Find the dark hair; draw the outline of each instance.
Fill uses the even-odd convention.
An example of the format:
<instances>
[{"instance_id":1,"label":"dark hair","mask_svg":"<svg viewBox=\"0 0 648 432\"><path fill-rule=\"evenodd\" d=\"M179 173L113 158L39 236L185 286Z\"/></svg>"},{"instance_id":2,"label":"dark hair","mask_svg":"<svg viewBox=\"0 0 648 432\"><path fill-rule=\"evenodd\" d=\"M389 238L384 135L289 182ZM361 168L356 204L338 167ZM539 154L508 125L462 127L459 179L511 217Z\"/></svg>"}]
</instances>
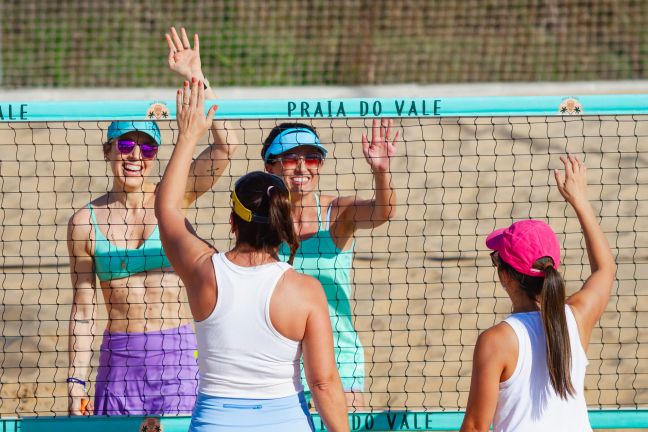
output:
<instances>
[{"instance_id":1,"label":"dark hair","mask_svg":"<svg viewBox=\"0 0 648 432\"><path fill-rule=\"evenodd\" d=\"M563 399L567 399L568 395L574 395L575 391L571 381L571 348L565 313L565 286L563 278L555 268L552 258L545 256L534 262L533 268L544 271L544 277L533 277L522 274L503 261L497 270L507 272L509 276L516 281L524 293L534 302L540 300L540 311L545 333L547 366L551 383L556 393Z\"/></svg>"},{"instance_id":2,"label":"dark hair","mask_svg":"<svg viewBox=\"0 0 648 432\"><path fill-rule=\"evenodd\" d=\"M300 128L307 129L311 131L317 136L319 137L315 128L312 126L302 123L296 123L298 122L290 123L282 123L278 125L273 128L265 139L261 151L261 158L265 161L265 155L267 150L270 145L279 134L286 130L291 129Z\"/></svg>"},{"instance_id":3,"label":"dark hair","mask_svg":"<svg viewBox=\"0 0 648 432\"><path fill-rule=\"evenodd\" d=\"M104 156L104 158L107 162L108 159L108 156L111 150L112 142L113 144L114 140L108 140L102 144L102 148Z\"/></svg>"},{"instance_id":4,"label":"dark hair","mask_svg":"<svg viewBox=\"0 0 648 432\"><path fill-rule=\"evenodd\" d=\"M263 219L267 218L267 222L261 222L253 220L249 222L243 219L233 211L233 218L237 233L237 244L245 243L256 249L272 253L282 242L286 242L290 248L290 255L288 263L292 264L296 251L299 246L299 241L293 225L291 210L291 204L289 192L283 180L275 175L259 171L254 171L240 178L235 185L235 193L242 205L251 211L254 216Z\"/></svg>"}]
</instances>

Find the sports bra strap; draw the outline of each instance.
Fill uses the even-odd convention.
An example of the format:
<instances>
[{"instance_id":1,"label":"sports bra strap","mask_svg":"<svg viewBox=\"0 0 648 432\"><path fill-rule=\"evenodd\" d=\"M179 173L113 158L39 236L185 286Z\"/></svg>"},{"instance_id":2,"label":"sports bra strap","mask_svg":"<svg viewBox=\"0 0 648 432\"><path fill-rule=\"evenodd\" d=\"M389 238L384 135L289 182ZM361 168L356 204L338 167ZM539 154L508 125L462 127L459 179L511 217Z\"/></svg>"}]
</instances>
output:
<instances>
[{"instance_id":1,"label":"sports bra strap","mask_svg":"<svg viewBox=\"0 0 648 432\"><path fill-rule=\"evenodd\" d=\"M97 229L98 225L98 224L95 213L93 207L91 203L87 203L89 204L87 206L90 212L91 218L91 220L94 226L95 230Z\"/></svg>"}]
</instances>

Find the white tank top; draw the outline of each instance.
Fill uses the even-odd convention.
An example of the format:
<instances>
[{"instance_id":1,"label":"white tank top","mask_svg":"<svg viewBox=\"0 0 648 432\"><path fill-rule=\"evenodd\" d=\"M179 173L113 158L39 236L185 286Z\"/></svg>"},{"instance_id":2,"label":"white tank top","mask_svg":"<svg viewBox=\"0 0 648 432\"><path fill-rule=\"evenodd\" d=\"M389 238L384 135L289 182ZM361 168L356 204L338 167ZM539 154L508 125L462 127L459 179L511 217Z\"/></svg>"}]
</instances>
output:
<instances>
[{"instance_id":1,"label":"white tank top","mask_svg":"<svg viewBox=\"0 0 648 432\"><path fill-rule=\"evenodd\" d=\"M557 432L564 431L575 432L592 431L589 421L584 393L584 383L586 367L588 363L586 354L581 344L577 324L571 308L565 304L566 320L569 334L572 357L571 362L571 380L576 394L566 400L560 398L555 392L551 384L547 368L545 346L545 335L541 317L539 312L520 313L509 316L505 321L512 327L518 337L519 353L516 367L511 377L500 384L498 401L493 423L493 432Z\"/></svg>"},{"instance_id":2,"label":"white tank top","mask_svg":"<svg viewBox=\"0 0 648 432\"><path fill-rule=\"evenodd\" d=\"M279 333L272 324L269 313L271 297L278 281L291 266L282 261L253 267L241 267L228 260L223 252L211 256L216 276L218 296L216 305L209 317L195 324L198 349L198 360L200 373L199 392L212 396L255 399L277 398L293 395L303 390L300 374L301 343L290 340Z\"/></svg>"}]
</instances>

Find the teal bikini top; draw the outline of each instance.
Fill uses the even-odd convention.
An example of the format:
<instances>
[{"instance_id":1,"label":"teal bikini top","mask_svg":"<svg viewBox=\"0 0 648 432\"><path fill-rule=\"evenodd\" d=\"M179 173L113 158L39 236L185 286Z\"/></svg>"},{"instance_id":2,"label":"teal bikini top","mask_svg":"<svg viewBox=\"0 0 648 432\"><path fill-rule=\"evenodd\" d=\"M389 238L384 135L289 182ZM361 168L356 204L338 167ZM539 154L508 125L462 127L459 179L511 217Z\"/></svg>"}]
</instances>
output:
<instances>
[{"instance_id":1,"label":"teal bikini top","mask_svg":"<svg viewBox=\"0 0 648 432\"><path fill-rule=\"evenodd\" d=\"M131 249L118 247L108 240L99 228L92 205L88 203L95 235L94 265L97 276L101 281L105 281L123 278L149 270L170 267L171 264L165 254L161 244L158 225L139 248Z\"/></svg>"}]
</instances>

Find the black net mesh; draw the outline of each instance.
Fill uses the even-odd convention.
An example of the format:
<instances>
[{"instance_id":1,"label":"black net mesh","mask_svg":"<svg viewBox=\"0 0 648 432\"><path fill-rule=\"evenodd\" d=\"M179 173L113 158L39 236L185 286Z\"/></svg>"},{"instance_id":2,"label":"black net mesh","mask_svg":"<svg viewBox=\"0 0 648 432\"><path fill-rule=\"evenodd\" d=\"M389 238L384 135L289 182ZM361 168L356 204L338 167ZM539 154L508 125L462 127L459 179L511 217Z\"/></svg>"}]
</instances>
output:
<instances>
[{"instance_id":1,"label":"black net mesh","mask_svg":"<svg viewBox=\"0 0 648 432\"><path fill-rule=\"evenodd\" d=\"M504 318L510 311L510 301L498 283L483 240L491 230L525 217L549 221L563 245L564 273L569 293L579 288L590 272L583 238L575 216L555 189L551 169L560 167L559 156L568 153L581 156L589 169L590 197L619 267L611 302L591 338L585 395L590 408L620 407L633 408L648 406L648 271L648 124L645 116L426 118L394 120L403 137L392 165L398 205L397 218L376 229L357 231L353 266L351 316L364 348L365 406L367 410L461 410L467 403L473 347L479 332ZM67 221L73 213L110 188L112 178L101 148L108 122L0 123L0 249L0 393L0 415L67 415L68 337L72 292L66 244ZM264 169L259 157L261 139L281 120L231 121L229 133L236 133L243 143L225 174L211 192L201 197L187 215L200 235L224 251L231 245L229 191L237 177L251 170ZM360 147L360 134L371 126L371 119L313 121L330 152L321 176L321 194L373 196L373 181ZM94 395L102 334L106 321L104 297L97 288L98 311L90 361L90 396ZM164 141L155 170L154 181L166 165L177 133L175 123L160 122ZM179 297L173 318L190 319L190 313ZM152 309L161 305L149 299Z\"/></svg>"}]
</instances>

